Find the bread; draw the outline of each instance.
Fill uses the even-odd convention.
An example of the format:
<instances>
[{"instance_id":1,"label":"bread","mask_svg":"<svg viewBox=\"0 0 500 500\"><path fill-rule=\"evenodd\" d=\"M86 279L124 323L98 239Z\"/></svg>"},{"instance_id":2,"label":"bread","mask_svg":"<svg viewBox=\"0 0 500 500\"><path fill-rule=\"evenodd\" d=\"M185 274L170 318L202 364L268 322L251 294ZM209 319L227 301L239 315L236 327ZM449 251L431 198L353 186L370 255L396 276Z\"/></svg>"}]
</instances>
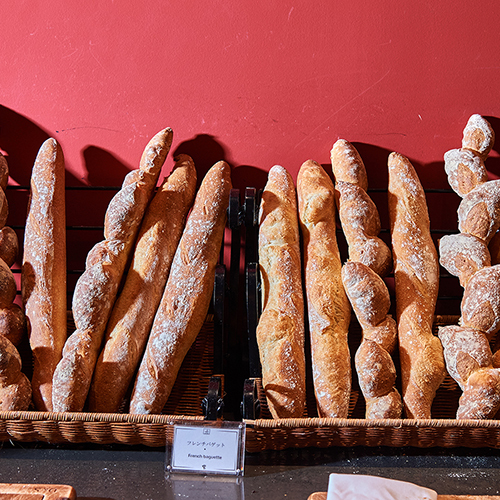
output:
<instances>
[{"instance_id":1,"label":"bread","mask_svg":"<svg viewBox=\"0 0 500 500\"><path fill-rule=\"evenodd\" d=\"M492 338L494 334L500 330L500 265L494 265L478 270L470 279L465 288L461 304L461 314L460 323L462 326L471 328L479 331L485 334L488 339Z\"/></svg>"},{"instance_id":2,"label":"bread","mask_svg":"<svg viewBox=\"0 0 500 500\"><path fill-rule=\"evenodd\" d=\"M494 368L491 349L487 337L481 332L472 328L453 325L439 328L438 334L444 348L447 369L450 375L458 384L463 391L457 412L457 419L478 419L493 418L500 408L500 369Z\"/></svg>"},{"instance_id":3,"label":"bread","mask_svg":"<svg viewBox=\"0 0 500 500\"><path fill-rule=\"evenodd\" d=\"M351 316L351 308L342 284L341 275L342 264L336 238L335 198L333 182L320 164L308 159L300 168L297 179L297 188L299 219L302 235L303 245L304 284L307 300L307 309L311 349L313 380L318 412L320 417L347 418L348 414L351 389L351 362L348 341L348 333Z\"/></svg>"},{"instance_id":4,"label":"bread","mask_svg":"<svg viewBox=\"0 0 500 500\"><path fill-rule=\"evenodd\" d=\"M11 341L17 348L20 345L27 331L26 318L23 310L17 303L13 303L0 309L0 335L5 337Z\"/></svg>"},{"instance_id":5,"label":"bread","mask_svg":"<svg viewBox=\"0 0 500 500\"><path fill-rule=\"evenodd\" d=\"M10 268L15 262L18 256L19 250L19 243L18 239L17 234L10 226L5 226L0 229L0 258L6 262Z\"/></svg>"},{"instance_id":6,"label":"bread","mask_svg":"<svg viewBox=\"0 0 500 500\"><path fill-rule=\"evenodd\" d=\"M491 265L491 257L488 247L484 241L472 235L460 233L443 236L439 241L439 255L440 263L450 274L459 278L461 286L465 287L472 276L478 271L483 268Z\"/></svg>"},{"instance_id":7,"label":"bread","mask_svg":"<svg viewBox=\"0 0 500 500\"><path fill-rule=\"evenodd\" d=\"M31 398L32 394L30 380L21 372L22 365L21 358L16 348L7 338L0 335L0 411L23 411L28 409L31 403Z\"/></svg>"},{"instance_id":8,"label":"bread","mask_svg":"<svg viewBox=\"0 0 500 500\"><path fill-rule=\"evenodd\" d=\"M444 167L447 174L448 182L452 188L460 197L464 196L477 186L487 181L488 177L487 171L482 158L478 153L469 149L453 149L446 152L444 156Z\"/></svg>"},{"instance_id":9,"label":"bread","mask_svg":"<svg viewBox=\"0 0 500 500\"><path fill-rule=\"evenodd\" d=\"M370 268L363 263L350 261L345 263L342 269L342 278L345 290L362 329L363 337L355 356L355 363L360 387L366 402L366 410L365 415L366 419L383 418L400 418L402 410L401 397L395 386L396 380L396 370L391 354L396 344L397 331L396 322L389 314L390 302L389 292L383 279Z\"/></svg>"},{"instance_id":10,"label":"bread","mask_svg":"<svg viewBox=\"0 0 500 500\"><path fill-rule=\"evenodd\" d=\"M483 240L488 244L500 226L500 180L493 180L478 185L463 197L458 209L459 229L461 233L465 233L473 235Z\"/></svg>"},{"instance_id":11,"label":"bread","mask_svg":"<svg viewBox=\"0 0 500 500\"><path fill-rule=\"evenodd\" d=\"M54 411L66 412L81 411L84 407L105 330L120 284L125 272L145 210L153 194L162 167L172 143L172 130L167 128L155 135L149 142L142 155L139 169L127 173L121 188L109 203L105 216L104 231L104 240L96 244L87 255L85 270L76 283L73 297L72 308L76 329L70 336L64 346L63 355L55 371L53 379L53 403Z\"/></svg>"},{"instance_id":12,"label":"bread","mask_svg":"<svg viewBox=\"0 0 500 500\"><path fill-rule=\"evenodd\" d=\"M31 189L24 238L24 246L21 283L23 301L27 322L29 339L34 360L32 381L33 399L36 409L44 411L53 410L52 393L52 378L57 364L61 358L63 347L67 337L66 259L65 177L65 166L63 153L59 144L51 137L42 144L33 167L31 178Z\"/></svg>"},{"instance_id":13,"label":"bread","mask_svg":"<svg viewBox=\"0 0 500 500\"><path fill-rule=\"evenodd\" d=\"M89 411L114 412L118 411L128 388L131 383L144 349L150 329L168 277L171 263L185 224L185 219L194 199L197 179L196 170L192 159L186 155L180 155L171 174L164 181L151 202L146 213L138 236L133 258L124 286L114 306L107 328L104 346L97 362L89 396Z\"/></svg>"},{"instance_id":14,"label":"bread","mask_svg":"<svg viewBox=\"0 0 500 500\"><path fill-rule=\"evenodd\" d=\"M332 163L332 169L335 180L335 188L337 192L337 199L339 215L343 231L349 247L349 259L358 262L362 262L374 270L378 274L385 277L392 268L392 259L391 252L387 245L378 237L381 227L378 210L366 191L368 186L366 171L359 155L354 146L347 141L341 139L334 144L331 155Z\"/></svg>"},{"instance_id":15,"label":"bread","mask_svg":"<svg viewBox=\"0 0 500 500\"><path fill-rule=\"evenodd\" d=\"M296 194L293 179L284 167L276 165L269 170L267 182L263 191L259 214L259 260L262 288L262 313L259 319L256 333L262 370L262 381L268 405L273 418L301 417L304 411L306 398L304 336L305 338L305 318L301 271L301 259Z\"/></svg>"},{"instance_id":16,"label":"bread","mask_svg":"<svg viewBox=\"0 0 500 500\"><path fill-rule=\"evenodd\" d=\"M223 240L231 187L231 173L229 165L221 160L210 169L203 179L172 262L170 273L151 330L144 354L139 367L130 402L130 413L160 413L167 400L185 356L196 338L205 320L212 296L216 267Z\"/></svg>"},{"instance_id":17,"label":"bread","mask_svg":"<svg viewBox=\"0 0 500 500\"><path fill-rule=\"evenodd\" d=\"M478 114L473 114L469 119L463 131L462 148L470 149L480 154L485 160L494 145L495 138L495 134L491 125L485 118Z\"/></svg>"},{"instance_id":18,"label":"bread","mask_svg":"<svg viewBox=\"0 0 500 500\"><path fill-rule=\"evenodd\" d=\"M439 283L439 266L437 252L430 233L430 223L425 195L417 175L409 160L402 155L394 152L389 155L388 162L389 176L388 193L390 224L394 265L396 304L403 399L407 418L425 419L431 417L431 406L437 389L445 377L445 367L442 347L438 338L432 334L432 330Z\"/></svg>"}]
</instances>

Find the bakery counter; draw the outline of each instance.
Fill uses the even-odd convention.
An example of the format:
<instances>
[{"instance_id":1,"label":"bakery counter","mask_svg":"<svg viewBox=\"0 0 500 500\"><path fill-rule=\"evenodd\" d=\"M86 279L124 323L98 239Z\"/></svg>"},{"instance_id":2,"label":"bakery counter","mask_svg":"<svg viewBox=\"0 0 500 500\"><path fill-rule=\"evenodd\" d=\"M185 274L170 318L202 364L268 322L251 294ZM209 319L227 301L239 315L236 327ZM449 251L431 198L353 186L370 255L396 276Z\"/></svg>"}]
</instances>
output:
<instances>
[{"instance_id":1,"label":"bakery counter","mask_svg":"<svg viewBox=\"0 0 500 500\"><path fill-rule=\"evenodd\" d=\"M434 489L441 495L500 495L500 457L498 451L490 448L470 449L367 448L363 447L275 451L246 454L245 477L214 480L196 476L178 477L169 481L164 476L164 450L155 448L111 446L68 446L4 442L0 451L0 483L26 483L71 485L75 489L78 499L94 500L169 499L186 498L207 500L211 498L256 500L269 499L306 500L312 493L327 490L328 474L333 473L367 474L411 482Z\"/></svg>"}]
</instances>

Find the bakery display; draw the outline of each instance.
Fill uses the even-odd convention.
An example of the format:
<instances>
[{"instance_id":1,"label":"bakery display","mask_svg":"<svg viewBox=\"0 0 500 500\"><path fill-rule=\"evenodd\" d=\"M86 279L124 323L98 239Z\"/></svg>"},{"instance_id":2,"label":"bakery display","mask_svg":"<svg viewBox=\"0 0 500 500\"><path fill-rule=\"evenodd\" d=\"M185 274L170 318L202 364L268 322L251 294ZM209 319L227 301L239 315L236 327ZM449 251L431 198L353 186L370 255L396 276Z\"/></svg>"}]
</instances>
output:
<instances>
[{"instance_id":1,"label":"bakery display","mask_svg":"<svg viewBox=\"0 0 500 500\"><path fill-rule=\"evenodd\" d=\"M437 390L444 379L446 372L441 342L432 331L439 284L439 271L438 254L430 233L430 223L425 194L417 174L409 160L401 154L394 152L389 155L388 164L389 175L388 190L389 214L394 266L395 289L402 390L406 418L431 419L431 407Z\"/></svg>"},{"instance_id":2,"label":"bakery display","mask_svg":"<svg viewBox=\"0 0 500 500\"><path fill-rule=\"evenodd\" d=\"M304 340L305 336L301 256L296 190L292 177L284 167L276 165L269 170L267 182L262 194L259 217L259 261L262 284L262 311L257 328L257 338L262 369L262 381L269 408L274 418L301 417L305 409L306 393Z\"/></svg>"},{"instance_id":3,"label":"bakery display","mask_svg":"<svg viewBox=\"0 0 500 500\"><path fill-rule=\"evenodd\" d=\"M336 236L335 201L334 184L322 166L315 161L307 160L300 168L297 179L298 212L303 242L302 251L309 332L314 390L317 404L318 414L323 417L348 417L351 388L351 358L348 342L348 336L351 317L351 308L342 283L341 274L342 263Z\"/></svg>"}]
</instances>

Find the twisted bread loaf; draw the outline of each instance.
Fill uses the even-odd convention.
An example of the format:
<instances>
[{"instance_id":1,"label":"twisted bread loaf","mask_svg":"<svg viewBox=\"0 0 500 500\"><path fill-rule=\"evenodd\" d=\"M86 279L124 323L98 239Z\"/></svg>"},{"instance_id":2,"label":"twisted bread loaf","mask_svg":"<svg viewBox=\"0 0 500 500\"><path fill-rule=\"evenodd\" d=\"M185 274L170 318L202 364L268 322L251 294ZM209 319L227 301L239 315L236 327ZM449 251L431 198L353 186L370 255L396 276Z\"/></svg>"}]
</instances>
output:
<instances>
[{"instance_id":1,"label":"twisted bread loaf","mask_svg":"<svg viewBox=\"0 0 500 500\"><path fill-rule=\"evenodd\" d=\"M324 170L322 166L309 159L300 168L297 179L297 187L299 218L303 239L304 274L311 347L313 378L318 413L321 417L346 418L348 414L351 386L351 363L348 342L348 333L351 315L351 308L342 284L341 275L342 266L336 237L335 204L334 186L330 178Z\"/></svg>"},{"instance_id":2,"label":"twisted bread loaf","mask_svg":"<svg viewBox=\"0 0 500 500\"><path fill-rule=\"evenodd\" d=\"M267 183L262 194L259 218L259 260L262 283L262 299L263 309L257 328L257 338L262 369L262 380L269 408L273 418L301 417L305 408L306 392L305 384L304 321L304 304L301 273L301 260L297 211L296 190L290 174L282 166L276 165L269 170Z\"/></svg>"},{"instance_id":3,"label":"twisted bread loaf","mask_svg":"<svg viewBox=\"0 0 500 500\"><path fill-rule=\"evenodd\" d=\"M231 187L231 173L229 165L223 161L218 161L206 174L197 193L194 204L174 256L166 286L156 313L143 357L139 367L130 402L130 413L137 414L160 413L166 403L184 358L197 336L205 320L212 296L216 267L223 240Z\"/></svg>"},{"instance_id":4,"label":"twisted bread loaf","mask_svg":"<svg viewBox=\"0 0 500 500\"><path fill-rule=\"evenodd\" d=\"M14 411L27 410L31 402L32 394L31 385L29 379L21 371L22 364L20 356L15 346L5 337L0 334L0 411Z\"/></svg>"},{"instance_id":5,"label":"twisted bread loaf","mask_svg":"<svg viewBox=\"0 0 500 500\"><path fill-rule=\"evenodd\" d=\"M186 155L179 155L171 175L165 180L148 207L138 237L132 262L123 288L114 306L106 332L105 343L97 362L89 396L89 410L101 412L117 412L135 372L143 352L152 323L166 283L172 260L184 227L185 219L194 199L197 175L192 159Z\"/></svg>"},{"instance_id":6,"label":"twisted bread loaf","mask_svg":"<svg viewBox=\"0 0 500 500\"><path fill-rule=\"evenodd\" d=\"M432 328L438 291L439 269L437 252L430 233L430 224L425 195L415 170L407 158L397 153L391 153L388 160L389 176L388 195L395 278L396 304L403 397L406 414L408 418L430 419L432 403L437 389L445 377L443 350L439 339L433 335Z\"/></svg>"},{"instance_id":7,"label":"twisted bread loaf","mask_svg":"<svg viewBox=\"0 0 500 500\"><path fill-rule=\"evenodd\" d=\"M464 290L461 306L460 326L441 328L438 334L444 348L447 369L450 375L459 385L463 391L457 412L457 419L476 419L493 418L500 407L500 372L497 368L500 356L492 356L489 341L500 328L500 266L494 265L496 258L491 258L488 245L496 246L494 240L500 221L500 181L487 181L484 162L493 145L494 134L489 123L479 115L472 115L465 127L461 150L445 153L445 167L450 185L463 198L458 210L460 234L443 237L440 241L440 262L451 274L458 277Z\"/></svg>"},{"instance_id":8,"label":"twisted bread loaf","mask_svg":"<svg viewBox=\"0 0 500 500\"><path fill-rule=\"evenodd\" d=\"M81 411L85 403L107 323L146 208L156 186L160 171L171 145L172 139L172 130L168 128L153 136L142 154L139 169L130 172L126 175L121 190L113 197L106 211L104 230L104 240L96 244L87 255L85 271L80 277L75 287L72 306L76 330L70 336L64 346L63 355L54 373L52 397L54 412Z\"/></svg>"},{"instance_id":9,"label":"twisted bread loaf","mask_svg":"<svg viewBox=\"0 0 500 500\"><path fill-rule=\"evenodd\" d=\"M396 331L394 320L387 314L390 306L389 293L385 283L381 277L387 274L392 266L392 256L389 248L378 236L381 226L378 210L366 191L368 187L366 171L360 156L352 144L345 140L338 140L333 146L331 156L333 173L336 181L337 199L342 227L348 243L350 261L344 264L341 275L344 287L350 302L362 329L362 341L355 355L355 364L359 382L366 404L365 418L396 418L400 416L402 407L400 395L395 388L396 370L390 354L395 347Z\"/></svg>"},{"instance_id":10,"label":"twisted bread loaf","mask_svg":"<svg viewBox=\"0 0 500 500\"><path fill-rule=\"evenodd\" d=\"M355 355L355 360L360 386L366 402L366 418L400 418L402 409L401 396L395 387L396 377L396 370L390 354L395 348L397 337L397 329L396 322L388 313L390 306L389 292L383 279L363 263L350 261L344 264L342 271L342 280L353 309L362 328L363 338L360 346Z\"/></svg>"},{"instance_id":11,"label":"twisted bread loaf","mask_svg":"<svg viewBox=\"0 0 500 500\"><path fill-rule=\"evenodd\" d=\"M331 151L331 162L338 198L339 216L349 249L349 259L358 262L362 262L374 270L377 274L384 276L391 270L392 264L391 252L387 245L378 237L381 227L378 210L366 191L368 183L365 167L356 149L346 140L340 139L334 145Z\"/></svg>"},{"instance_id":12,"label":"twisted bread loaf","mask_svg":"<svg viewBox=\"0 0 500 500\"><path fill-rule=\"evenodd\" d=\"M54 372L62 354L63 347L67 337L66 259L65 177L65 167L63 153L58 143L53 139L48 139L43 144L38 153L31 176L31 190L24 239L24 250L22 268L22 295L28 326L28 334L34 360L32 384L34 405L37 409L45 411L53 410L52 391L52 381Z\"/></svg>"}]
</instances>

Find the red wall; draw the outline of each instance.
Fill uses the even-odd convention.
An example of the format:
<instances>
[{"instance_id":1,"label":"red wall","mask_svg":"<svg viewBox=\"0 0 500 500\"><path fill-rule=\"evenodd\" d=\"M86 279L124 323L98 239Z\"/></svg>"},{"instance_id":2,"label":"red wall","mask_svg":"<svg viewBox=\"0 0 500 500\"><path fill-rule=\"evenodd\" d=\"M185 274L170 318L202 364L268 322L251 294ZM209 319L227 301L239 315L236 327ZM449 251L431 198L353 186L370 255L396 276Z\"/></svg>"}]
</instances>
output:
<instances>
[{"instance_id":1,"label":"red wall","mask_svg":"<svg viewBox=\"0 0 500 500\"><path fill-rule=\"evenodd\" d=\"M8 156L13 184L27 185L31 166L40 145L49 134L61 143L67 161L67 185L119 186L126 171L136 167L145 144L159 130L169 125L174 131L174 151L191 153L201 173L221 158L232 163L235 187L264 186L266 171L274 164L283 164L294 176L303 161L311 158L328 165L331 145L341 136L356 145L365 161L371 187L385 188L388 152L398 151L412 160L426 188L448 188L442 165L443 152L460 146L463 127L473 112L488 117L500 138L500 101L497 88L500 81L500 39L498 2L418 2L405 0L312 2L308 0L284 1L165 1L131 2L115 0L69 2L60 0L30 1L18 0L2 10L0 93L0 147ZM68 198L69 224L101 224L106 204L112 193L105 192L101 201L90 204L76 191ZM452 193L444 205L442 196L431 208L431 221L435 228L453 222L459 199ZM500 173L500 160L495 150L486 163L493 176ZM22 218L23 198L15 208L11 224ZM74 243L73 248L81 262L86 249ZM166 174L172 166L171 158L165 168Z\"/></svg>"}]
</instances>

